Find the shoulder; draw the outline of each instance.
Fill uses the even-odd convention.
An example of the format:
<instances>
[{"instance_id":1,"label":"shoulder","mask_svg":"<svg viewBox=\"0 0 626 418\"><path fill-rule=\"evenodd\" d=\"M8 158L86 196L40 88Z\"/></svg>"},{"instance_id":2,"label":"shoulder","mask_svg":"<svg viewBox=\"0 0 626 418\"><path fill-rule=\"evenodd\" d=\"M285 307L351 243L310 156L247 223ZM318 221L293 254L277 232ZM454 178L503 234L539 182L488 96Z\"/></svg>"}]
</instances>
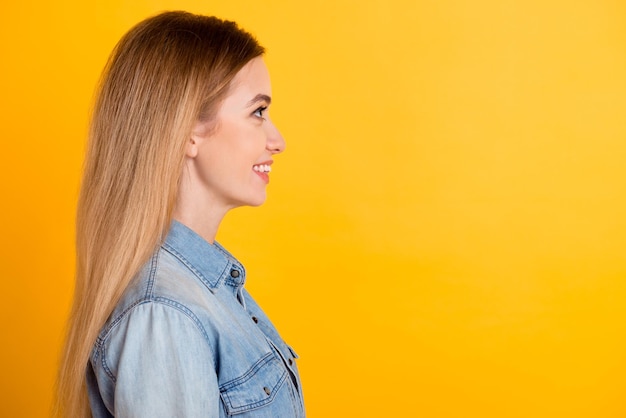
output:
<instances>
[{"instance_id":1,"label":"shoulder","mask_svg":"<svg viewBox=\"0 0 626 418\"><path fill-rule=\"evenodd\" d=\"M213 298L215 289L210 288L207 283L203 282L196 271L177 256L161 246L144 265L128 286L109 319L109 323L126 314L136 306L147 303L155 303L167 305L182 311L186 311L197 305L205 305L207 301Z\"/></svg>"},{"instance_id":2,"label":"shoulder","mask_svg":"<svg viewBox=\"0 0 626 418\"><path fill-rule=\"evenodd\" d=\"M165 362L174 352L179 360L191 364L198 361L195 357L200 353L204 353L200 357L208 369L214 369L216 362L214 352L214 348L217 335L209 324L214 320L208 317L218 310L209 308L217 304L215 296L209 288L202 283L191 270L169 253L160 248L143 267L128 287L100 332L92 350L91 361L99 380L106 379L114 382L125 363L123 359L128 360L134 370L143 360L152 359L151 363Z\"/></svg>"},{"instance_id":3,"label":"shoulder","mask_svg":"<svg viewBox=\"0 0 626 418\"><path fill-rule=\"evenodd\" d=\"M116 336L127 335L127 327L131 326L139 328L165 328L175 324L170 331L174 333L178 330L193 327L209 341L212 339L206 326L207 315L219 314L214 289L210 289L196 274L190 267L169 252L160 247L143 267L130 284L99 333L95 348L97 350L99 345L117 340Z\"/></svg>"}]
</instances>

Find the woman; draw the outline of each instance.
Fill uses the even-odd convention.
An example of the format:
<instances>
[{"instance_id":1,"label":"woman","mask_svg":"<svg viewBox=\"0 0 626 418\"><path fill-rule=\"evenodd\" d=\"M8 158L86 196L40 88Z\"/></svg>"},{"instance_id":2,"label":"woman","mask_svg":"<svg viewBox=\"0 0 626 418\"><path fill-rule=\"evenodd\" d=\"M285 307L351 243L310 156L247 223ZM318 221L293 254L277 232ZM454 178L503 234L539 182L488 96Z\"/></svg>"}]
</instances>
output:
<instances>
[{"instance_id":1,"label":"woman","mask_svg":"<svg viewBox=\"0 0 626 418\"><path fill-rule=\"evenodd\" d=\"M94 110L77 218L77 277L76 292L59 381L59 414L69 417L218 417L237 415L243 417L304 417L300 382L295 362L296 356L244 288L245 271L242 265L213 239L226 212L241 205L262 205L274 155L282 152L286 144L267 114L272 96L269 75L261 57L264 51L254 38L231 22L180 12L167 12L141 22L122 38L107 63Z\"/></svg>"}]
</instances>

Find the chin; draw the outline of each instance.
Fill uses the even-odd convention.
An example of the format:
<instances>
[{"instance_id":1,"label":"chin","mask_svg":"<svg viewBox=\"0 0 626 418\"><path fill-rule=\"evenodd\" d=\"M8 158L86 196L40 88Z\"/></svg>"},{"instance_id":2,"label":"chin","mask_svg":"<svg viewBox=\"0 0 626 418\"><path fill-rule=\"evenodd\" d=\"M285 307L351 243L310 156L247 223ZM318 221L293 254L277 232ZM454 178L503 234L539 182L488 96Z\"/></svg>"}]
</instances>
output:
<instances>
[{"instance_id":1,"label":"chin","mask_svg":"<svg viewBox=\"0 0 626 418\"><path fill-rule=\"evenodd\" d=\"M262 205L266 200L266 195L265 193L262 195L256 196L250 199L246 202L246 206L257 207Z\"/></svg>"},{"instance_id":2,"label":"chin","mask_svg":"<svg viewBox=\"0 0 626 418\"><path fill-rule=\"evenodd\" d=\"M260 206L265 203L266 199L264 198L257 201L251 202L247 206L256 207Z\"/></svg>"}]
</instances>

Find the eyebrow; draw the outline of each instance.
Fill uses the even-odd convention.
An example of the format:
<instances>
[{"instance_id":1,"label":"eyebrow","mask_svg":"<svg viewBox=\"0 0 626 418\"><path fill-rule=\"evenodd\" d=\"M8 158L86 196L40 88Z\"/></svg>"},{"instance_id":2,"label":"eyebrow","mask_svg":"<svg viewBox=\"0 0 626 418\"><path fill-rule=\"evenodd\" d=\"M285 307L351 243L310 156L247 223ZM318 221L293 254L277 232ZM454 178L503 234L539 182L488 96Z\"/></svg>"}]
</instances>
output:
<instances>
[{"instance_id":1,"label":"eyebrow","mask_svg":"<svg viewBox=\"0 0 626 418\"><path fill-rule=\"evenodd\" d=\"M256 103L264 101L268 103L268 105L271 104L271 100L272 100L270 96L263 94L257 94L254 98L247 103L247 107L253 106Z\"/></svg>"}]
</instances>

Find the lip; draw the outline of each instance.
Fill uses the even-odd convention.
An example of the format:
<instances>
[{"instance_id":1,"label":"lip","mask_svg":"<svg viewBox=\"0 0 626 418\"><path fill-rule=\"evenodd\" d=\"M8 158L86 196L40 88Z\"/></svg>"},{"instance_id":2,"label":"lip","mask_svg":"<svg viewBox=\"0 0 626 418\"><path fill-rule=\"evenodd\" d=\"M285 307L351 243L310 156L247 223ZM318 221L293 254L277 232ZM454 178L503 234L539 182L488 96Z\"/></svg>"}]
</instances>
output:
<instances>
[{"instance_id":1,"label":"lip","mask_svg":"<svg viewBox=\"0 0 626 418\"><path fill-rule=\"evenodd\" d=\"M267 185L269 182L269 177L268 173L260 172L252 170L256 175L258 175ZM267 165L271 166L273 164L273 160L268 160L266 161L254 164L253 166L262 165Z\"/></svg>"}]
</instances>

